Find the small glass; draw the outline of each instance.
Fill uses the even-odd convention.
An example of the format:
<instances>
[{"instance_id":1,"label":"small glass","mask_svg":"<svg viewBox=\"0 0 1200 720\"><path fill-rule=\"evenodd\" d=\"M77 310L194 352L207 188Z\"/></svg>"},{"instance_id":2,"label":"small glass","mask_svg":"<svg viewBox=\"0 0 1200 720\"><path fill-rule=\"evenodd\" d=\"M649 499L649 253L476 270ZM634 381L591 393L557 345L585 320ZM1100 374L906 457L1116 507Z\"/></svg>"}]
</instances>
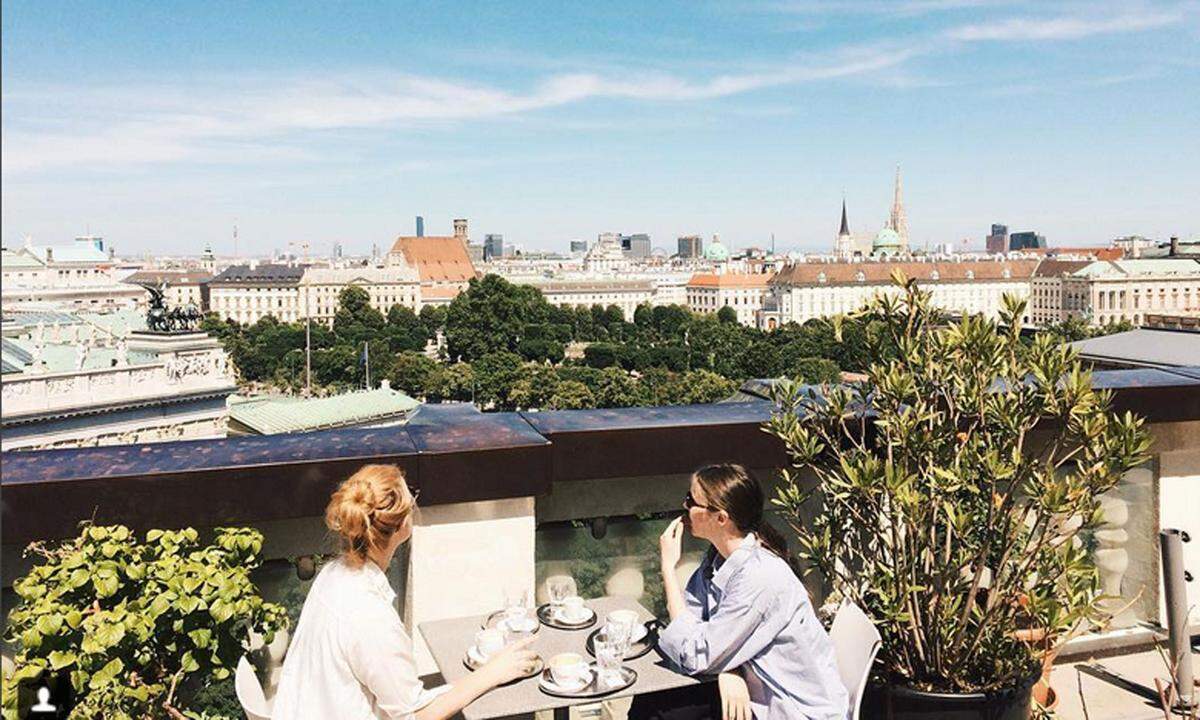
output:
<instances>
[{"instance_id":1,"label":"small glass","mask_svg":"<svg viewBox=\"0 0 1200 720\"><path fill-rule=\"evenodd\" d=\"M628 641L611 637L605 632L600 632L595 637L593 646L599 672L599 681L603 686L610 687L620 684L621 680L621 666L628 648Z\"/></svg>"},{"instance_id":2,"label":"small glass","mask_svg":"<svg viewBox=\"0 0 1200 720\"><path fill-rule=\"evenodd\" d=\"M518 630L525 627L529 604L528 599L529 595L528 590L523 587L515 586L505 588L503 595L503 607L505 623L510 630Z\"/></svg>"},{"instance_id":3,"label":"small glass","mask_svg":"<svg viewBox=\"0 0 1200 720\"><path fill-rule=\"evenodd\" d=\"M565 598L572 594L572 583L566 578L556 578L549 581L548 586L548 593L551 606L557 608L561 607Z\"/></svg>"}]
</instances>

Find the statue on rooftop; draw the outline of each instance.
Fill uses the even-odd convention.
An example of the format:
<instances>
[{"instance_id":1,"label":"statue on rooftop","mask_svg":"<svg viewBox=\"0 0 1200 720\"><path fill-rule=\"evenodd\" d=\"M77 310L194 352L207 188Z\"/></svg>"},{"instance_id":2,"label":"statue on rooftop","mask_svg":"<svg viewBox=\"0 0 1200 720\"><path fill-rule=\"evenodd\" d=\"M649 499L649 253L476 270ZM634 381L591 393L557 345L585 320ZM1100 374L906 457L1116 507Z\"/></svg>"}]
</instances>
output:
<instances>
[{"instance_id":1,"label":"statue on rooftop","mask_svg":"<svg viewBox=\"0 0 1200 720\"><path fill-rule=\"evenodd\" d=\"M165 297L167 285L165 282L157 284L141 284L150 294L149 306L146 317L148 329L153 332L171 333L196 331L202 318L202 314L195 305L190 303L185 307L178 307L168 308Z\"/></svg>"}]
</instances>

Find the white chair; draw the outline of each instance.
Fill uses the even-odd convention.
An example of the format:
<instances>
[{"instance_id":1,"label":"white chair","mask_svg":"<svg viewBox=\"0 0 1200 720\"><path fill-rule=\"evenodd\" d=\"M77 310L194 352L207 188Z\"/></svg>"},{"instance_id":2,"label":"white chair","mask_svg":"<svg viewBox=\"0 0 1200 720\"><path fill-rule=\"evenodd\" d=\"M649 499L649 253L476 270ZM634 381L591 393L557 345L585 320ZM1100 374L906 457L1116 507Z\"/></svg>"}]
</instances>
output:
<instances>
[{"instance_id":1,"label":"white chair","mask_svg":"<svg viewBox=\"0 0 1200 720\"><path fill-rule=\"evenodd\" d=\"M271 720L273 702L266 699L264 691L255 671L254 666L244 654L239 660L235 675L235 688L237 697L246 715L249 720Z\"/></svg>"},{"instance_id":2,"label":"white chair","mask_svg":"<svg viewBox=\"0 0 1200 720\"><path fill-rule=\"evenodd\" d=\"M860 608L852 603L845 603L837 612L830 631L830 636L835 652L840 676L849 694L850 720L858 720L863 692L869 677L874 659L881 645L881 636L871 620Z\"/></svg>"}]
</instances>

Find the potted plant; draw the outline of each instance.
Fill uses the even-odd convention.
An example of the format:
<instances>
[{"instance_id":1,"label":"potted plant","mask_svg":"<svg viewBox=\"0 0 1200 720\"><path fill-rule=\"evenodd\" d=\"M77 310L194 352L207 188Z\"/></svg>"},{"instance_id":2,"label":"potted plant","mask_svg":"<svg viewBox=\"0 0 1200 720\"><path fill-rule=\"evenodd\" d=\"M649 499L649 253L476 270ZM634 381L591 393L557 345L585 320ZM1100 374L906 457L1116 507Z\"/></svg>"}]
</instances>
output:
<instances>
[{"instance_id":1,"label":"potted plant","mask_svg":"<svg viewBox=\"0 0 1200 720\"><path fill-rule=\"evenodd\" d=\"M249 575L258 564L263 540L259 531L243 528L217 528L211 544L203 544L196 529L150 530L142 543L127 527L84 525L79 536L51 547L36 542L27 549L41 560L13 586L21 601L9 614L5 638L17 647L12 674L3 679L3 717L8 720L17 718L20 683L58 676L69 682L74 701L72 718L201 718L194 710L185 710L181 696L200 689L201 685L230 678L252 632L262 634L269 643L275 632L287 625L284 607L263 601Z\"/></svg>"},{"instance_id":2,"label":"potted plant","mask_svg":"<svg viewBox=\"0 0 1200 720\"><path fill-rule=\"evenodd\" d=\"M798 536L801 559L840 596L859 605L874 619L883 638L869 701L883 717L964 717L1023 718L1030 715L1030 688L1041 675L1044 652L1073 627L1099 619L1099 576L1079 536L1094 529L1103 521L1098 498L1116 484L1124 472L1146 460L1150 441L1139 417L1110 413L1110 394L1095 389L1072 349L1045 334L1024 340L1019 329L1025 302L1007 296L999 322L969 315L950 323L932 308L929 294L897 272L895 292L879 295L856 315L869 322L873 362L861 383L817 389L784 382L777 388L778 409L765 428L782 440L791 459L775 502ZM1040 641L1022 641L1016 630L1040 627Z\"/></svg>"}]
</instances>

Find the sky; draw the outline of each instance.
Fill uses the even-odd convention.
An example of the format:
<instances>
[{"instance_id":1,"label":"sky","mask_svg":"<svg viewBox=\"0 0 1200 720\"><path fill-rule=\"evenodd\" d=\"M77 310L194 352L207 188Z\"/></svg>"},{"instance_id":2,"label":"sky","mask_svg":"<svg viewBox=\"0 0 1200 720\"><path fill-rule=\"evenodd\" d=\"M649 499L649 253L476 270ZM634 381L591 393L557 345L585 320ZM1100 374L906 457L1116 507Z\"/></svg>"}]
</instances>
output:
<instances>
[{"instance_id":1,"label":"sky","mask_svg":"<svg viewBox=\"0 0 1200 720\"><path fill-rule=\"evenodd\" d=\"M236 224L241 255L308 246L327 254L335 242L354 254L414 232L414 215L424 215L427 234L450 234L452 218L469 218L472 240L493 232L526 249L566 249L569 240L607 232L650 233L654 246L674 249L679 234L719 235L727 245L830 250L845 197L852 232L873 234L887 221L896 166L901 167L912 245L952 242L979 250L992 222L1044 233L1052 246L1098 244L1126 234L1200 236L1200 2L1025 2L994 0L799 0L522 2L58 2L7 0L2 4L2 221L4 245L64 243L83 233L103 235L122 255L230 253Z\"/></svg>"}]
</instances>

